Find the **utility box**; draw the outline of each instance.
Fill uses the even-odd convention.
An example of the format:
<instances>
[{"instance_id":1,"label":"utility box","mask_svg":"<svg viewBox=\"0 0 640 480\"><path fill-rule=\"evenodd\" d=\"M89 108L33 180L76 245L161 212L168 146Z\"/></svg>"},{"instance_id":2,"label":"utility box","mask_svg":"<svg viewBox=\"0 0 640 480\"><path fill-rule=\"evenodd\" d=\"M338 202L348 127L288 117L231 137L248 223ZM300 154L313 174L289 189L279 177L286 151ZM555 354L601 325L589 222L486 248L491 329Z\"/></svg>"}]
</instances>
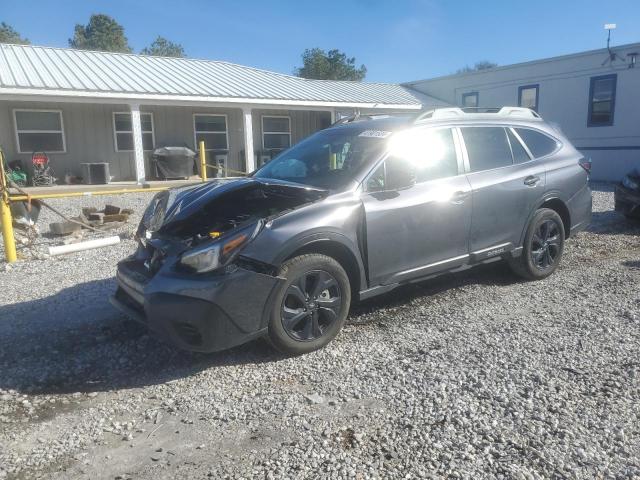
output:
<instances>
[{"instance_id":1,"label":"utility box","mask_svg":"<svg viewBox=\"0 0 640 480\"><path fill-rule=\"evenodd\" d=\"M110 183L110 179L109 164L105 162L98 162L96 163L81 163L83 180L87 184L106 184Z\"/></svg>"},{"instance_id":2,"label":"utility box","mask_svg":"<svg viewBox=\"0 0 640 480\"><path fill-rule=\"evenodd\" d=\"M214 176L217 178L227 177L227 170L226 170L228 163L228 151L223 152L218 152L214 153L214 165L217 167Z\"/></svg>"}]
</instances>

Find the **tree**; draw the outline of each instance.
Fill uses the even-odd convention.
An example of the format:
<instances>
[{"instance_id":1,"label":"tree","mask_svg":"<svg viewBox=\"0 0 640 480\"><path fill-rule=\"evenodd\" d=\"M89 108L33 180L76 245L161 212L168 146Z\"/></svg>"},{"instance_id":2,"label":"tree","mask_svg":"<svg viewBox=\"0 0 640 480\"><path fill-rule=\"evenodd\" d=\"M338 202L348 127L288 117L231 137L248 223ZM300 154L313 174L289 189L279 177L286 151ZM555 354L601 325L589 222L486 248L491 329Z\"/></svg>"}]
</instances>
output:
<instances>
[{"instance_id":1,"label":"tree","mask_svg":"<svg viewBox=\"0 0 640 480\"><path fill-rule=\"evenodd\" d=\"M184 49L181 45L170 41L164 37L158 36L149 46L143 49L140 53L144 55L162 56L169 57L177 57L182 58L186 56Z\"/></svg>"},{"instance_id":2,"label":"tree","mask_svg":"<svg viewBox=\"0 0 640 480\"><path fill-rule=\"evenodd\" d=\"M19 44L30 44L29 40L20 36L20 34L9 25L4 22L0 22L0 43Z\"/></svg>"},{"instance_id":3,"label":"tree","mask_svg":"<svg viewBox=\"0 0 640 480\"><path fill-rule=\"evenodd\" d=\"M367 68L363 65L356 67L354 57L349 58L343 53L336 49L326 51L317 47L312 49L306 49L302 55L303 66L295 70L295 74L300 77L312 79L347 80L361 81L366 77Z\"/></svg>"},{"instance_id":4,"label":"tree","mask_svg":"<svg viewBox=\"0 0 640 480\"><path fill-rule=\"evenodd\" d=\"M463 73L467 73L485 70L494 68L498 66L498 64L487 60L481 60L483 61L476 62L473 67L466 66L456 71L457 74Z\"/></svg>"},{"instance_id":5,"label":"tree","mask_svg":"<svg viewBox=\"0 0 640 480\"><path fill-rule=\"evenodd\" d=\"M80 49L130 53L132 50L124 33L124 28L111 17L103 14L92 14L87 25L76 24L73 38L69 40L69 45L73 48Z\"/></svg>"}]
</instances>

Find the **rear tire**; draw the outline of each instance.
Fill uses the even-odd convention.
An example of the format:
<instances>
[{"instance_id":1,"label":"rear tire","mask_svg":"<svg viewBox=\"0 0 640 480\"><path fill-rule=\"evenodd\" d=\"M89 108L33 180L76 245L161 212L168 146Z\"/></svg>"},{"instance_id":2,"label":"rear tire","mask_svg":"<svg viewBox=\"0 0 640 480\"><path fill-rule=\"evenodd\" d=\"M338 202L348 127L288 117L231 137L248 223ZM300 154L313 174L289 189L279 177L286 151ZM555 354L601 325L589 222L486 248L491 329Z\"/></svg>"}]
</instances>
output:
<instances>
[{"instance_id":1,"label":"rear tire","mask_svg":"<svg viewBox=\"0 0 640 480\"><path fill-rule=\"evenodd\" d=\"M560 216L553 210L544 208L537 211L528 226L524 241L522 254L518 257L510 259L509 264L514 273L528 280L538 280L548 277L556 270L562 258L565 236L564 225Z\"/></svg>"},{"instance_id":2,"label":"rear tire","mask_svg":"<svg viewBox=\"0 0 640 480\"><path fill-rule=\"evenodd\" d=\"M268 340L277 350L290 355L298 355L314 351L327 345L338 333L344 324L348 315L351 299L350 285L348 275L339 263L333 258L318 254L306 254L290 259L282 265L279 275L286 278L275 296L268 326Z\"/></svg>"}]
</instances>

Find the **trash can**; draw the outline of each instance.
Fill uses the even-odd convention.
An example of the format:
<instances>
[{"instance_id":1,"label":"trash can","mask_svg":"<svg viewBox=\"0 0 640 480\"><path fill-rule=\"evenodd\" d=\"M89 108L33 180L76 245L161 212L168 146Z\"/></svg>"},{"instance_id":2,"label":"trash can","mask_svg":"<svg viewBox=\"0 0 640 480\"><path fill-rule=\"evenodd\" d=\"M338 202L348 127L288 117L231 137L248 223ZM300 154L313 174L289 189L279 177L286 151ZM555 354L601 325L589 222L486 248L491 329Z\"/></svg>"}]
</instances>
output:
<instances>
[{"instance_id":1,"label":"trash can","mask_svg":"<svg viewBox=\"0 0 640 480\"><path fill-rule=\"evenodd\" d=\"M159 148L153 151L152 158L152 162L156 178L163 179L188 179L194 172L196 152L186 147L178 147L168 146Z\"/></svg>"},{"instance_id":2,"label":"trash can","mask_svg":"<svg viewBox=\"0 0 640 480\"><path fill-rule=\"evenodd\" d=\"M84 183L89 184L108 184L110 180L109 164L105 162L97 162L95 163L81 163L82 170Z\"/></svg>"}]
</instances>

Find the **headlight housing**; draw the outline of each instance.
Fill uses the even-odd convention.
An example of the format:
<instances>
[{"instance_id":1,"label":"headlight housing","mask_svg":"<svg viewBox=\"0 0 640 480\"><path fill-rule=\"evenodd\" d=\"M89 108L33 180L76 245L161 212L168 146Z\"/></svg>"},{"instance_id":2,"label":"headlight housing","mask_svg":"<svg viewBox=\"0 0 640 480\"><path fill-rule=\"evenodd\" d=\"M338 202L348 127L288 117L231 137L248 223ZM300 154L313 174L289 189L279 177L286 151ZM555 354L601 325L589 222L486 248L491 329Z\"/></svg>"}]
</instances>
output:
<instances>
[{"instance_id":1,"label":"headlight housing","mask_svg":"<svg viewBox=\"0 0 640 480\"><path fill-rule=\"evenodd\" d=\"M636 181L632 180L629 176L625 176L622 181L622 185L627 188L633 190L634 190L638 189L640 185Z\"/></svg>"},{"instance_id":2,"label":"headlight housing","mask_svg":"<svg viewBox=\"0 0 640 480\"><path fill-rule=\"evenodd\" d=\"M198 247L183 254L180 259L179 264L192 272L199 273L204 273L213 271L230 263L245 245L251 241L259 232L262 226L262 221L233 233L232 235L226 236Z\"/></svg>"}]
</instances>

